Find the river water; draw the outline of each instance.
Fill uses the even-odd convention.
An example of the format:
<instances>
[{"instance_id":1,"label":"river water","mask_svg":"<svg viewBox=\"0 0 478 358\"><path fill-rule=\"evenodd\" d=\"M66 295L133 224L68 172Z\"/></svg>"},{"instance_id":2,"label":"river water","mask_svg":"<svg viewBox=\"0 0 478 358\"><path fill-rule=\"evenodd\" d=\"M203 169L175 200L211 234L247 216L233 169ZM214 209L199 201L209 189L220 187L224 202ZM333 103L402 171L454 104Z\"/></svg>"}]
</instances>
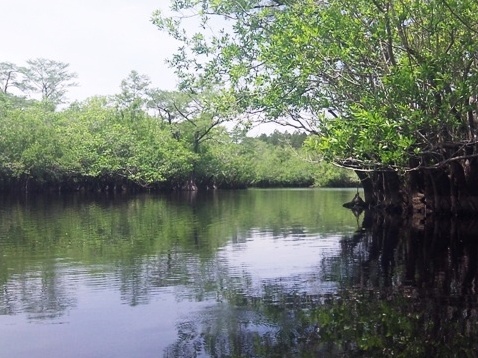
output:
<instances>
[{"instance_id":1,"label":"river water","mask_svg":"<svg viewBox=\"0 0 478 358\"><path fill-rule=\"evenodd\" d=\"M477 274L477 231L472 220L459 225L443 220L439 223L401 223L347 210L341 206L355 195L353 190L286 189L266 190L255 189L240 191L217 191L194 193L123 195L88 195L84 194L5 197L0 200L0 357L230 357L475 356L478 321L475 281Z\"/></svg>"}]
</instances>

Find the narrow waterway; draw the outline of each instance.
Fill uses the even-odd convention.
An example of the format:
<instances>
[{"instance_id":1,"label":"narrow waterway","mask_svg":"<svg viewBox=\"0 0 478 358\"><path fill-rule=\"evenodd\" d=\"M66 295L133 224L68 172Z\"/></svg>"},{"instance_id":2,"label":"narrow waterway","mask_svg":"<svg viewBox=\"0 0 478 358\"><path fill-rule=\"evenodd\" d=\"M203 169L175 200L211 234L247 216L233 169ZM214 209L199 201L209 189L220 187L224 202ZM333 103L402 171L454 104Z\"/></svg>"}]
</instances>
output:
<instances>
[{"instance_id":1,"label":"narrow waterway","mask_svg":"<svg viewBox=\"0 0 478 358\"><path fill-rule=\"evenodd\" d=\"M477 299L475 288L477 249L474 222L429 224L407 224L351 212L341 206L355 195L354 190L287 189L219 192L99 196L74 194L0 198L0 357L280 357L430 355L443 356L472 354L477 347L473 340L478 332Z\"/></svg>"}]
</instances>

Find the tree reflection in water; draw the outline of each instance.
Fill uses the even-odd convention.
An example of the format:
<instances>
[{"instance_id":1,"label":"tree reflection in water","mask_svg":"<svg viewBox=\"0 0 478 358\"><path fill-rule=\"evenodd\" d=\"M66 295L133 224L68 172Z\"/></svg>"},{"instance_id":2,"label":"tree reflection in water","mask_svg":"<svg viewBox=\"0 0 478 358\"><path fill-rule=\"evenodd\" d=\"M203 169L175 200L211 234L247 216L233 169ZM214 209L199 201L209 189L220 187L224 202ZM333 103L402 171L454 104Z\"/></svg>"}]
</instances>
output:
<instances>
[{"instance_id":1,"label":"tree reflection in water","mask_svg":"<svg viewBox=\"0 0 478 358\"><path fill-rule=\"evenodd\" d=\"M18 349L36 342L35 348L52 347L45 356L59 356L81 336L90 342L83 355L112 355L111 349L116 347L115 356L149 355L153 351L168 357L238 357L417 356L474 356L478 326L476 288L478 223L472 220L431 219L425 222L357 213L358 222L340 204L350 196L351 191L281 190L239 192L215 192L189 199L142 196L110 198L30 198L28 203L4 202L0 209L0 315L3 341L10 344L10 356L18 356ZM47 334L58 323L70 323L52 335ZM23 324L26 316L28 322L45 323L40 325Z\"/></svg>"},{"instance_id":2,"label":"tree reflection in water","mask_svg":"<svg viewBox=\"0 0 478 358\"><path fill-rule=\"evenodd\" d=\"M164 352L166 357L307 357L348 356L474 357L478 348L478 308L476 291L478 222L471 220L454 220L443 218L421 222L406 222L396 217L379 217L366 213L363 223L354 235L343 238L340 256L323 258L321 280L341 282L338 292L309 295L285 292L279 281L265 283L261 297L233 289L224 293L228 301L178 325L178 341Z\"/></svg>"}]
</instances>

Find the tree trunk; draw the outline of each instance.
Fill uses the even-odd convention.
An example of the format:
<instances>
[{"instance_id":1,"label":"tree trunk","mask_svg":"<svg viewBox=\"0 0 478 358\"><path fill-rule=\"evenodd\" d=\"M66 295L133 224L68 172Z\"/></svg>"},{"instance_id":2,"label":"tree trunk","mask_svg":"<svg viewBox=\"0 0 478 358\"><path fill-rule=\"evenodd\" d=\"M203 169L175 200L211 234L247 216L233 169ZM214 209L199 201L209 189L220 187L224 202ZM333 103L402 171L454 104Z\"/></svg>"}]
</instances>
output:
<instances>
[{"instance_id":1,"label":"tree trunk","mask_svg":"<svg viewBox=\"0 0 478 358\"><path fill-rule=\"evenodd\" d=\"M426 216L431 214L446 215L467 215L478 214L478 160L467 160L461 161L453 161L448 164L436 169L421 169L401 174L393 171L356 172L363 185L365 201L368 206L390 213L400 213Z\"/></svg>"}]
</instances>

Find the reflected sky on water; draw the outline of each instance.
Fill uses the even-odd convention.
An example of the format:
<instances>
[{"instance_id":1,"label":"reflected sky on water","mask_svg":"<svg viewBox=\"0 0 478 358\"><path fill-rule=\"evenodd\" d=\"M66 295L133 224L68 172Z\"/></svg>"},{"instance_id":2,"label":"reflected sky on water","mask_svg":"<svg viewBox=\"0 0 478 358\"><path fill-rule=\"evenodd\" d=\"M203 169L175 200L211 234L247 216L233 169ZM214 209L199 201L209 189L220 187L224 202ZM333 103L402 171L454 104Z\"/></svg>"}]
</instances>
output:
<instances>
[{"instance_id":1,"label":"reflected sky on water","mask_svg":"<svg viewBox=\"0 0 478 358\"><path fill-rule=\"evenodd\" d=\"M69 195L4 199L0 225L1 270L0 317L0 352L2 356L31 357L63 356L108 357L159 356L176 351L170 347L199 340L204 329L224 330L236 320L251 332L274 335L280 328L266 316L250 307L242 307L245 300L279 300L286 295L313 294L334 291L337 283L321 281L321 263L324 258L337 253L341 236L332 232L354 231L355 218L339 205L353 194L348 191L287 190L249 190L251 191L178 194L174 196L149 195L108 197ZM207 357L207 348L195 348ZM330 201L335 206L324 211ZM177 356L194 353L182 351Z\"/></svg>"},{"instance_id":2,"label":"reflected sky on water","mask_svg":"<svg viewBox=\"0 0 478 358\"><path fill-rule=\"evenodd\" d=\"M352 356L366 352L388 352L384 347L396 347L389 355L402 352L415 357L430 351L422 344L413 345L423 331L431 339L434 335L428 322L440 322L436 332L446 332L451 339L473 335L476 320L475 292L467 290L465 299L444 288L470 284L477 275L472 263L475 253L473 224L460 231L453 224L429 231L373 219L363 228L364 216L357 217L341 205L356 193L350 190L289 190L285 189L139 195L94 196L88 195L38 196L22 198L3 198L0 212L0 357L279 357ZM454 234L459 235L460 247L451 240ZM435 232L448 233L437 242ZM438 298L443 309L434 309ZM390 317L389 321L382 319L375 323L376 317ZM351 326L354 335L343 329ZM465 349L468 344L456 341ZM462 318L452 321L460 313Z\"/></svg>"}]
</instances>

